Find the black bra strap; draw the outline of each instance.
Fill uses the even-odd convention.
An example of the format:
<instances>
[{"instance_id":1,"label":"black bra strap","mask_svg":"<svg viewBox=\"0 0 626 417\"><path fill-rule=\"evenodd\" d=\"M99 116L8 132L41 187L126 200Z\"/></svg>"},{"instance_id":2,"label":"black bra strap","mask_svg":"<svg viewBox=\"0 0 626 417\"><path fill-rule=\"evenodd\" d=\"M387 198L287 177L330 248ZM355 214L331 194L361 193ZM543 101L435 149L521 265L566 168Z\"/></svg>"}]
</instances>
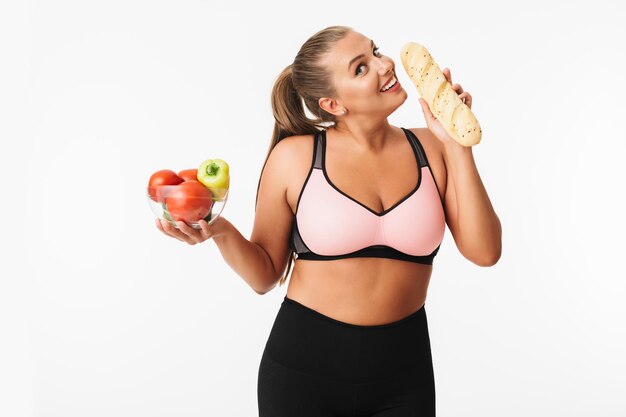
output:
<instances>
[{"instance_id":1,"label":"black bra strap","mask_svg":"<svg viewBox=\"0 0 626 417\"><path fill-rule=\"evenodd\" d=\"M419 140L415 134L409 129L401 128L409 138L412 144L417 151L419 162L420 167L423 167L429 165L426 157L425 152Z\"/></svg>"},{"instance_id":2,"label":"black bra strap","mask_svg":"<svg viewBox=\"0 0 626 417\"><path fill-rule=\"evenodd\" d=\"M323 151L326 143L322 144L322 140L324 139L325 135L325 130L321 130L314 135L314 151L315 153L313 167L315 168L322 169L322 163ZM419 140L415 134L411 131L409 129L401 128L404 131L417 153L420 168L428 165L428 161L426 157L425 152Z\"/></svg>"},{"instance_id":3,"label":"black bra strap","mask_svg":"<svg viewBox=\"0 0 626 417\"><path fill-rule=\"evenodd\" d=\"M322 131L320 131L315 134L314 139L314 153L315 151L314 162L313 167L315 168L322 169L322 148L321 141Z\"/></svg>"}]
</instances>

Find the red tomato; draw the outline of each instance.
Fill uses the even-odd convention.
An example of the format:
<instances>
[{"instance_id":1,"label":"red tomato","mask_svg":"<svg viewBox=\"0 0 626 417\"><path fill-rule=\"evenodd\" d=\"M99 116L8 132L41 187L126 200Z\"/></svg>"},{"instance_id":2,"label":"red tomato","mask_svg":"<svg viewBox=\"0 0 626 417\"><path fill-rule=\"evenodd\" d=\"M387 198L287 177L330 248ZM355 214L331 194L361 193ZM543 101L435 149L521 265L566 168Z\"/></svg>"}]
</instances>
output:
<instances>
[{"instance_id":1,"label":"red tomato","mask_svg":"<svg viewBox=\"0 0 626 417\"><path fill-rule=\"evenodd\" d=\"M192 169L188 169L180 171L178 174L179 177L183 178L184 181L197 181L197 174L198 170L199 169L196 168Z\"/></svg>"},{"instance_id":2,"label":"red tomato","mask_svg":"<svg viewBox=\"0 0 626 417\"><path fill-rule=\"evenodd\" d=\"M149 180L148 189L149 195L152 200L160 202L164 202L164 198L157 193L158 187L162 185L177 185L184 181L183 179L177 175L174 171L165 169L153 173Z\"/></svg>"},{"instance_id":3,"label":"red tomato","mask_svg":"<svg viewBox=\"0 0 626 417\"><path fill-rule=\"evenodd\" d=\"M186 181L171 188L166 199L166 203L167 209L173 221L184 221L188 223L196 222L201 219L205 218L210 212L213 204L212 195L209 189L197 181Z\"/></svg>"}]
</instances>

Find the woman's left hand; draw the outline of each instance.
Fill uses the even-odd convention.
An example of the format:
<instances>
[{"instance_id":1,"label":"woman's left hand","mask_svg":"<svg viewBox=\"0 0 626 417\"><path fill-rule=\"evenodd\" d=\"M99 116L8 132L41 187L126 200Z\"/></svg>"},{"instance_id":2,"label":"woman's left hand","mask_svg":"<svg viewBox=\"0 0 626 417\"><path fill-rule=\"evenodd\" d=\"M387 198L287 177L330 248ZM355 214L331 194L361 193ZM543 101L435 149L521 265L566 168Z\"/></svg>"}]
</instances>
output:
<instances>
[{"instance_id":1,"label":"woman's left hand","mask_svg":"<svg viewBox=\"0 0 626 417\"><path fill-rule=\"evenodd\" d=\"M428 129L440 140L445 143L453 140L446 131L441 124L432 113L427 103L423 98L419 98L426 121ZM452 86L453 90L458 94L460 99L471 109L472 101L471 95L466 91L464 91L460 84L452 84L451 74L449 68L444 68L442 71L447 80Z\"/></svg>"}]
</instances>

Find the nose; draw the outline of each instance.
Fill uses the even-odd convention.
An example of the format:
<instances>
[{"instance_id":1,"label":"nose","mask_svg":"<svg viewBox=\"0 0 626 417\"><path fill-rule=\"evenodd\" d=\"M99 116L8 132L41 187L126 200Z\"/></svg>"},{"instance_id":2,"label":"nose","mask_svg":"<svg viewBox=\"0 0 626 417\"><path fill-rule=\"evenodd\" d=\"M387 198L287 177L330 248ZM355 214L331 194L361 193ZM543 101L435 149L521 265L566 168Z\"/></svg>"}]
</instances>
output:
<instances>
[{"instance_id":1,"label":"nose","mask_svg":"<svg viewBox=\"0 0 626 417\"><path fill-rule=\"evenodd\" d=\"M384 75L388 73L392 68L393 66L392 62L388 60L382 58L380 59L379 60L379 71L378 69L379 74Z\"/></svg>"}]
</instances>

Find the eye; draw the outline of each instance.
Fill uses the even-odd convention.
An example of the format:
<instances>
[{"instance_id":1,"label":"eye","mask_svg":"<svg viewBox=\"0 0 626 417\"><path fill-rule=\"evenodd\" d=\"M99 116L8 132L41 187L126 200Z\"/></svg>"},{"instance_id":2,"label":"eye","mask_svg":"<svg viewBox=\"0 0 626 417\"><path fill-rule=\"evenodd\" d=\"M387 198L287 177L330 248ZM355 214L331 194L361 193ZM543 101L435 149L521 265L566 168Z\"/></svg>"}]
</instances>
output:
<instances>
[{"instance_id":1,"label":"eye","mask_svg":"<svg viewBox=\"0 0 626 417\"><path fill-rule=\"evenodd\" d=\"M383 56L381 55L383 54L379 52L379 48L377 47L376 46L373 50L373 52L374 56L379 57ZM356 75L358 75L360 73L359 69L360 67L366 65L364 64L360 64L356 67L355 74Z\"/></svg>"}]
</instances>

